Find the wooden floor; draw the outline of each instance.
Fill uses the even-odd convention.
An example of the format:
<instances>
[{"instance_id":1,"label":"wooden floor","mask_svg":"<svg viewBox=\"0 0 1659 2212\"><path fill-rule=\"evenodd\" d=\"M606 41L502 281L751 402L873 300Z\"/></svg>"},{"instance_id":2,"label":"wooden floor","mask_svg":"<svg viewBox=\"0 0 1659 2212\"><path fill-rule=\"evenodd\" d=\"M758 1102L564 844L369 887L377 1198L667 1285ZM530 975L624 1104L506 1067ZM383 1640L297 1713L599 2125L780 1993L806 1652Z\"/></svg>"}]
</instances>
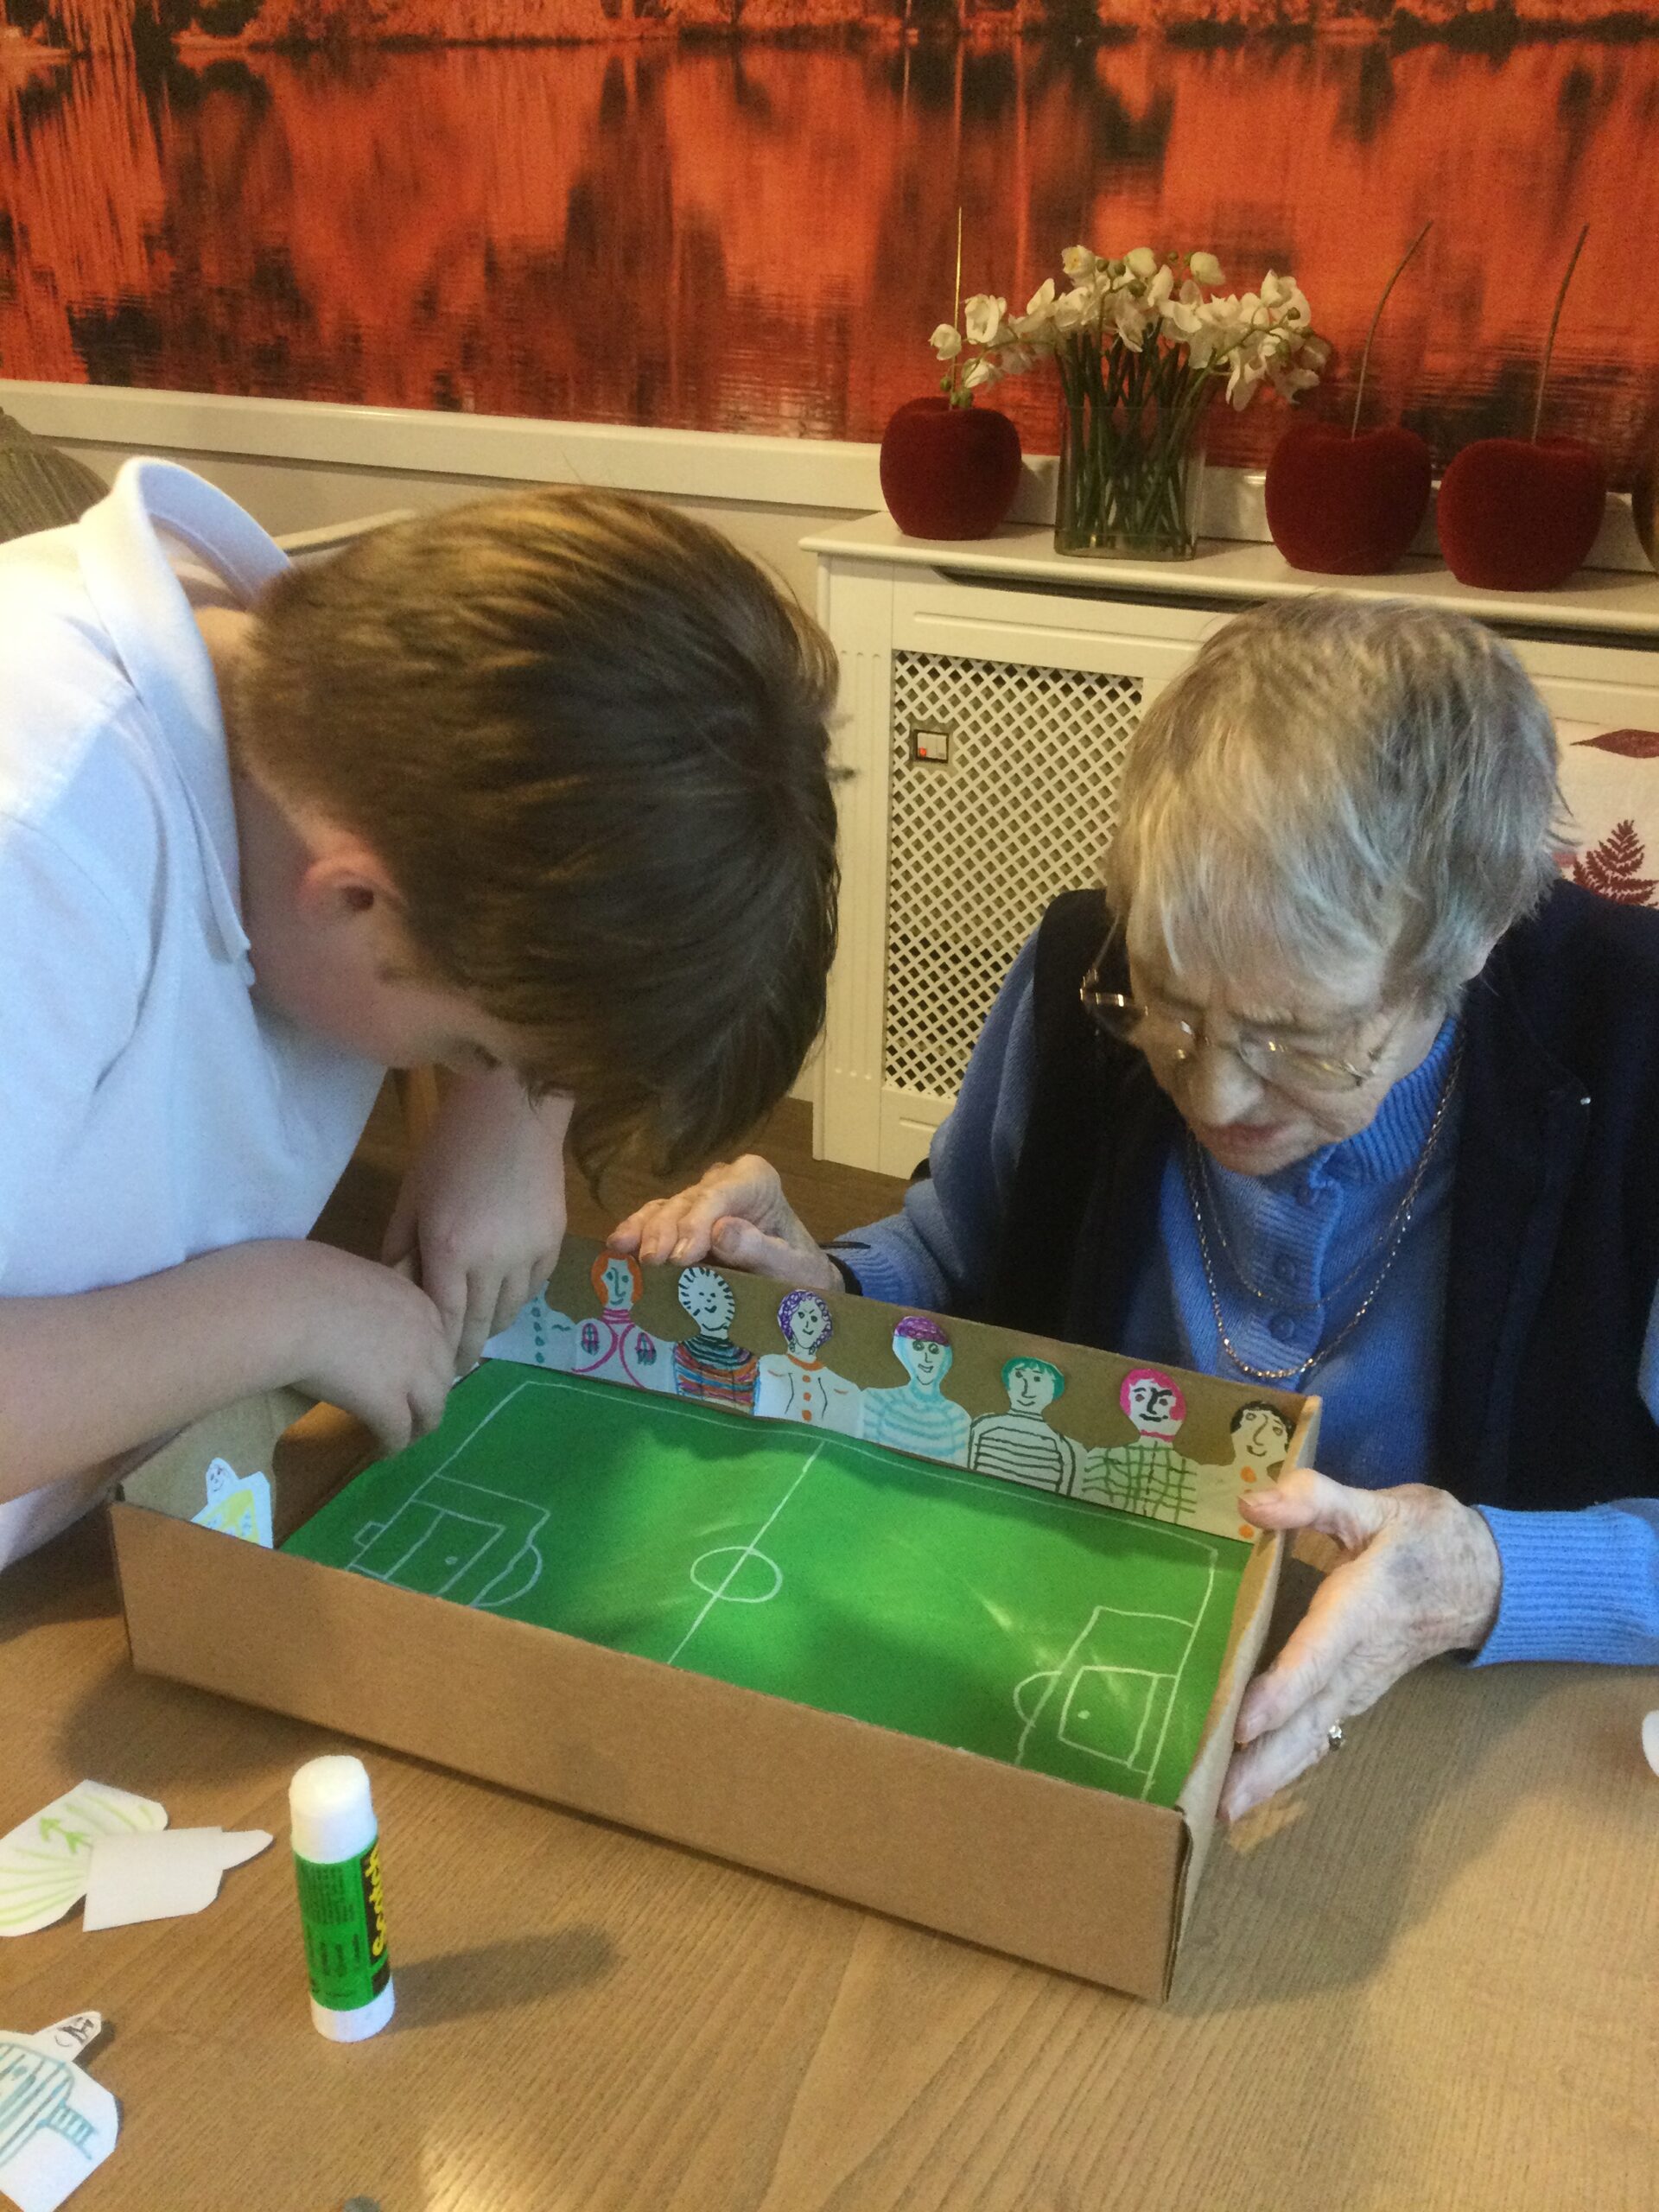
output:
<instances>
[{"instance_id":1,"label":"wooden floor","mask_svg":"<svg viewBox=\"0 0 1659 2212\"><path fill-rule=\"evenodd\" d=\"M815 1160L811 1153L811 1109L804 1102L786 1099L743 1148L760 1151L779 1168L796 1210L820 1241L880 1218L898 1207L906 1185L896 1179ZM357 1153L315 1231L327 1241L367 1256L376 1256L407 1158L395 1095L388 1084ZM646 1198L677 1187L635 1172L618 1171L596 1198L573 1171L568 1192L569 1229L577 1233L602 1238L621 1217Z\"/></svg>"}]
</instances>

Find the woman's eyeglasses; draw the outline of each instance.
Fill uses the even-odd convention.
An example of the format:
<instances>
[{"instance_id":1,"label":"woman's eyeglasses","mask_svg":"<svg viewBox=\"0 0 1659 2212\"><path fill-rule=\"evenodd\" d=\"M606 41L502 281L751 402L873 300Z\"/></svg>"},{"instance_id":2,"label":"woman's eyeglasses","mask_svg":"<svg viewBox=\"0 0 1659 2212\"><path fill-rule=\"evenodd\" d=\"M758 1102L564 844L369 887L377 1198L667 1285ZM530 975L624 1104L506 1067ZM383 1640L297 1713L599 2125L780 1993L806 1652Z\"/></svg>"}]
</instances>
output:
<instances>
[{"instance_id":1,"label":"woman's eyeglasses","mask_svg":"<svg viewBox=\"0 0 1659 2212\"><path fill-rule=\"evenodd\" d=\"M1268 1032L1243 1028L1224 1046L1260 1081L1284 1089L1338 1091L1359 1088L1372 1077L1394 1033L1392 1025L1387 1037L1359 1063L1287 1041ZM1079 995L1084 1008L1099 1029L1154 1058L1180 1065L1194 1057L1205 1039L1205 1030L1166 1009L1101 988L1100 969L1112 947L1110 940L1083 980Z\"/></svg>"}]
</instances>

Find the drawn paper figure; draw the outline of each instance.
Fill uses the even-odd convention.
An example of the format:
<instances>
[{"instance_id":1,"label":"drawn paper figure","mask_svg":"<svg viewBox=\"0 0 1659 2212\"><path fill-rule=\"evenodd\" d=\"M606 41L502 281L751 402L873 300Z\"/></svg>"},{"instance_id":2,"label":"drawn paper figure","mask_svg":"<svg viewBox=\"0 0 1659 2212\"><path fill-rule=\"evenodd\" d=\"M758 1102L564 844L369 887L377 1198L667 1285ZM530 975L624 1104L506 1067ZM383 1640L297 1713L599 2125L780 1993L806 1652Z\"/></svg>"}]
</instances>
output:
<instances>
[{"instance_id":1,"label":"drawn paper figure","mask_svg":"<svg viewBox=\"0 0 1659 2212\"><path fill-rule=\"evenodd\" d=\"M550 1307L543 1294L528 1301L507 1328L486 1341L482 1356L566 1373L575 1370L577 1357L576 1325L567 1315Z\"/></svg>"},{"instance_id":2,"label":"drawn paper figure","mask_svg":"<svg viewBox=\"0 0 1659 2212\"><path fill-rule=\"evenodd\" d=\"M787 1294L778 1308L778 1325L789 1349L785 1354L770 1354L760 1358L754 1411L761 1416L790 1420L855 1437L862 1431L864 1393L855 1383L829 1369L818 1355L833 1332L833 1317L826 1300L813 1292L796 1289Z\"/></svg>"},{"instance_id":3,"label":"drawn paper figure","mask_svg":"<svg viewBox=\"0 0 1659 2212\"><path fill-rule=\"evenodd\" d=\"M1149 1517L1176 1522L1192 1518L1197 1510L1197 1464L1175 1450L1173 1441L1185 1419L1185 1395L1169 1377L1150 1368L1130 1370L1120 1389L1120 1404L1138 1433L1136 1443L1090 1452L1077 1494Z\"/></svg>"},{"instance_id":4,"label":"drawn paper figure","mask_svg":"<svg viewBox=\"0 0 1659 2212\"><path fill-rule=\"evenodd\" d=\"M903 1386L865 1391L864 1434L867 1440L951 1465L966 1464L971 1424L966 1411L942 1395L941 1384L954 1359L949 1338L942 1325L930 1316L912 1315L901 1319L893 1333L893 1351L911 1379Z\"/></svg>"},{"instance_id":5,"label":"drawn paper figure","mask_svg":"<svg viewBox=\"0 0 1659 2212\"><path fill-rule=\"evenodd\" d=\"M733 1344L729 1332L737 1310L734 1294L726 1278L708 1266L693 1266L681 1273L677 1288L679 1303L697 1326L698 1334L675 1345L671 1355L672 1388L679 1396L747 1413L753 1410L759 1369L756 1354Z\"/></svg>"},{"instance_id":6,"label":"drawn paper figure","mask_svg":"<svg viewBox=\"0 0 1659 2212\"><path fill-rule=\"evenodd\" d=\"M387 1521L365 1524L357 1534L353 1570L398 1587L448 1598L459 1603L486 1607L514 1603L538 1582L543 1563L535 1541L549 1516L547 1510L455 1477L435 1471L423 1480Z\"/></svg>"},{"instance_id":7,"label":"drawn paper figure","mask_svg":"<svg viewBox=\"0 0 1659 2212\"><path fill-rule=\"evenodd\" d=\"M659 1340L633 1323L631 1311L644 1285L639 1264L631 1257L601 1252L590 1268L590 1279L604 1308L598 1318L582 1321L575 1332L575 1352L570 1372L656 1391L672 1392L675 1387L671 1344Z\"/></svg>"},{"instance_id":8,"label":"drawn paper figure","mask_svg":"<svg viewBox=\"0 0 1659 2212\"><path fill-rule=\"evenodd\" d=\"M268 1478L261 1471L241 1478L223 1459L215 1458L206 1471L207 1505L192 1517L195 1524L210 1527L270 1549L273 1544L270 1494Z\"/></svg>"},{"instance_id":9,"label":"drawn paper figure","mask_svg":"<svg viewBox=\"0 0 1659 2212\"><path fill-rule=\"evenodd\" d=\"M972 1424L968 1456L969 1467L999 1478L1057 1492L1073 1491L1084 1469L1084 1448L1048 1426L1046 1409L1065 1389L1065 1376L1056 1366L1033 1356L1018 1356L1004 1363L1001 1376L1010 1403L1007 1414L982 1416Z\"/></svg>"},{"instance_id":10,"label":"drawn paper figure","mask_svg":"<svg viewBox=\"0 0 1659 2212\"><path fill-rule=\"evenodd\" d=\"M76 2063L84 2048L102 2031L100 2015L88 2012L69 2018L33 2035L0 2029L0 2190L25 2212L54 2212L116 2147L120 2120L115 2098Z\"/></svg>"},{"instance_id":11,"label":"drawn paper figure","mask_svg":"<svg viewBox=\"0 0 1659 2212\"><path fill-rule=\"evenodd\" d=\"M1278 1408L1264 1402L1249 1402L1238 1407L1231 1420L1232 1457L1229 1471L1247 1483L1272 1478L1277 1475L1289 1447L1290 1432L1287 1419Z\"/></svg>"}]
</instances>

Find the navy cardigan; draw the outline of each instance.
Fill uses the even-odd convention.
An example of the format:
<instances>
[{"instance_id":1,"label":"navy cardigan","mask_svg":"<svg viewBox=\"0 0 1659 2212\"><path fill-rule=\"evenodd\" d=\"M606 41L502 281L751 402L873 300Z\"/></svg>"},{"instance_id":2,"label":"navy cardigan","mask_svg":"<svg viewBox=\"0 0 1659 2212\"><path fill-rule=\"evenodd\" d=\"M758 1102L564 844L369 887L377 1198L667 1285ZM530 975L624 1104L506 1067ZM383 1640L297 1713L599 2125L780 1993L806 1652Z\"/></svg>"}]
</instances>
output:
<instances>
[{"instance_id":1,"label":"navy cardigan","mask_svg":"<svg viewBox=\"0 0 1659 2212\"><path fill-rule=\"evenodd\" d=\"M1464 1001L1463 1096L1446 1295L1434 1479L1468 1503L1563 1509L1659 1492L1659 1432L1637 1389L1637 1370L1659 1269L1659 912L1614 905L1563 882L1501 940ZM982 1314L992 1322L1109 1348L1122 1331L1138 1255L1156 1235L1160 1178L1179 1120L1138 1052L1101 1033L1080 1007L1077 987L1108 934L1109 918L1097 892L1056 899L1039 930L1034 988L1036 1056L1033 1099ZM1128 988L1119 946L1105 988Z\"/></svg>"}]
</instances>

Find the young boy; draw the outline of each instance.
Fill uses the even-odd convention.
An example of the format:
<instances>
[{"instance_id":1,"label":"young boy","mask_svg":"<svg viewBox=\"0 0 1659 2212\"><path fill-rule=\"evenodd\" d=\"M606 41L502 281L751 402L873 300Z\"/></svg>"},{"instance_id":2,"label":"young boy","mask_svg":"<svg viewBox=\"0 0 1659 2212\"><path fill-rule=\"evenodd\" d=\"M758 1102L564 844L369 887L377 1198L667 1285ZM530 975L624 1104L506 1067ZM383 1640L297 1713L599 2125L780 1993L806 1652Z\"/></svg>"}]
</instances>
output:
<instances>
[{"instance_id":1,"label":"young boy","mask_svg":"<svg viewBox=\"0 0 1659 2212\"><path fill-rule=\"evenodd\" d=\"M836 683L828 640L721 536L671 511L605 493L551 491L497 498L386 530L301 570L231 501L176 466L135 461L79 524L0 548L0 1567L86 1509L133 1449L244 1392L293 1382L353 1409L393 1449L437 1422L449 1382L547 1275L562 1239L563 1143L586 1164L642 1135L664 1164L708 1155L783 1095L820 1022L834 934L836 869L825 725ZM400 1197L380 1265L304 1240L354 1147L385 1069L435 1062L455 1077Z\"/></svg>"}]
</instances>

